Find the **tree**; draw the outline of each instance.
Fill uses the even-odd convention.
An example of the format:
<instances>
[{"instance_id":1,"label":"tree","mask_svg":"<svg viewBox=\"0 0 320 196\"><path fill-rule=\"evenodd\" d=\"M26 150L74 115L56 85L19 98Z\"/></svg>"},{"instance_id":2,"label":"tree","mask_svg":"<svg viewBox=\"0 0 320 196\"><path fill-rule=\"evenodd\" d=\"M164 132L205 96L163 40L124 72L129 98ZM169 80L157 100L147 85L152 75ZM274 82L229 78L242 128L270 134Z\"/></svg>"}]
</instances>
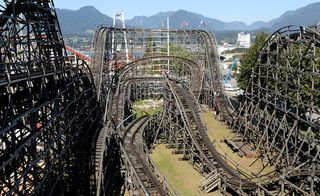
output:
<instances>
[{"instance_id":1,"label":"tree","mask_svg":"<svg viewBox=\"0 0 320 196\"><path fill-rule=\"evenodd\" d=\"M260 50L263 46L267 39L269 35L265 32L261 32L257 34L254 44L247 50L245 54L243 54L240 58L241 67L240 68L240 72L238 76L238 86L244 90L249 83L251 75L252 69L255 65Z\"/></svg>"},{"instance_id":2,"label":"tree","mask_svg":"<svg viewBox=\"0 0 320 196\"><path fill-rule=\"evenodd\" d=\"M147 57L152 56L155 51L155 42L154 44L153 39L150 35L150 37L146 38L146 49L144 53L143 57Z\"/></svg>"},{"instance_id":3,"label":"tree","mask_svg":"<svg viewBox=\"0 0 320 196\"><path fill-rule=\"evenodd\" d=\"M195 61L196 58L192 52L186 49L181 46L176 44L170 43L170 56L173 56L185 58ZM161 52L165 54L167 53L167 49L166 47L161 49Z\"/></svg>"},{"instance_id":4,"label":"tree","mask_svg":"<svg viewBox=\"0 0 320 196\"><path fill-rule=\"evenodd\" d=\"M221 54L236 53L242 53L246 51L246 48L234 48L236 49L226 50L221 53Z\"/></svg>"},{"instance_id":5,"label":"tree","mask_svg":"<svg viewBox=\"0 0 320 196\"><path fill-rule=\"evenodd\" d=\"M170 56L185 58L196 62L196 58L194 54L189 50L185 48L184 48L180 45L172 43L171 42L169 46L170 48ZM167 47L156 47L155 43L153 42L151 37L146 40L146 49L144 53L143 57L148 57L157 55L161 55L166 56L167 54ZM170 70L180 72L186 69L183 67L186 65L180 61L182 60L173 59L175 60L170 60ZM153 61L153 64L158 66L154 66L151 68L157 70L152 72L159 74L158 70L160 65L167 64L167 60L156 60L158 61Z\"/></svg>"}]
</instances>

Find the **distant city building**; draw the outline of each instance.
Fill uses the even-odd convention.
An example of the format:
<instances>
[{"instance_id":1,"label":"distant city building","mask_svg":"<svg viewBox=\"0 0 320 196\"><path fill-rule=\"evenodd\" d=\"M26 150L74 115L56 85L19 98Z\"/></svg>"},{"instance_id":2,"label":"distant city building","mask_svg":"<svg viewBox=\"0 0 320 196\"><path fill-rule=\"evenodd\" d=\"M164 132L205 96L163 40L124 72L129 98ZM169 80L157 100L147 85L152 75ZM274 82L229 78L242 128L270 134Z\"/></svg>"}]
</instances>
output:
<instances>
[{"instance_id":1,"label":"distant city building","mask_svg":"<svg viewBox=\"0 0 320 196\"><path fill-rule=\"evenodd\" d=\"M249 48L251 45L251 37L250 33L247 33L242 32L238 33L237 45L240 47L247 48Z\"/></svg>"}]
</instances>

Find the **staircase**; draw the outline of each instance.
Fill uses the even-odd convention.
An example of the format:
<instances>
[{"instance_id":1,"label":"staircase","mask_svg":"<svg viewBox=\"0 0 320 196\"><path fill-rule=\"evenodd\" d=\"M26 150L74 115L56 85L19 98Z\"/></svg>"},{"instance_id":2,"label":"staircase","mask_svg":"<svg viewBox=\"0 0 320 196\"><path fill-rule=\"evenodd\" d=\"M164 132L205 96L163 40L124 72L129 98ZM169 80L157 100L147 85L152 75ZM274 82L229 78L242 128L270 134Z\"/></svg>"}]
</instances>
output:
<instances>
[{"instance_id":1,"label":"staircase","mask_svg":"<svg viewBox=\"0 0 320 196\"><path fill-rule=\"evenodd\" d=\"M205 177L201 182L200 188L202 192L208 193L220 186L220 177L219 173L215 170L213 171L206 176Z\"/></svg>"}]
</instances>

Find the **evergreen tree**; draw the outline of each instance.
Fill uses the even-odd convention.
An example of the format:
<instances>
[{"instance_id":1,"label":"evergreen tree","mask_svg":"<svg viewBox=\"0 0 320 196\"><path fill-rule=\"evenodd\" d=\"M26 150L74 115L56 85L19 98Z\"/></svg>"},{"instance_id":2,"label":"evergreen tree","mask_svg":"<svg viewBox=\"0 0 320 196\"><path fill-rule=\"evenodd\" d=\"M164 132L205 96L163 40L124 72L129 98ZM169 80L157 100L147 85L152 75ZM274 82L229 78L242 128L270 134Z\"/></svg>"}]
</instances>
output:
<instances>
[{"instance_id":1,"label":"evergreen tree","mask_svg":"<svg viewBox=\"0 0 320 196\"><path fill-rule=\"evenodd\" d=\"M241 56L240 61L241 65L240 70L240 72L238 76L238 86L243 89L245 89L249 82L251 75L252 69L255 65L260 50L263 46L267 39L269 35L268 34L264 32L261 32L257 34L254 44L246 51L246 53Z\"/></svg>"}]
</instances>

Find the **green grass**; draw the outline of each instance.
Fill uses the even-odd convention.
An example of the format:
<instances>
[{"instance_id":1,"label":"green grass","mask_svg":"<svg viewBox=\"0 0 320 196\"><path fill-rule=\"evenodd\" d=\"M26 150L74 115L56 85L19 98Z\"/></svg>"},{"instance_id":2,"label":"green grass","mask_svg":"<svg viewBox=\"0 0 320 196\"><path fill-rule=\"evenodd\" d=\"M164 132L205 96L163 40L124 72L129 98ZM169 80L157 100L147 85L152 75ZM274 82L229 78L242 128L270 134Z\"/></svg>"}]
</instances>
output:
<instances>
[{"instance_id":1,"label":"green grass","mask_svg":"<svg viewBox=\"0 0 320 196\"><path fill-rule=\"evenodd\" d=\"M178 155L172 154L172 150L167 148L162 143L155 148L150 156L154 163L161 173L166 178L169 183L176 191L179 195L186 196L215 196L222 195L219 191L215 191L211 193L202 193L199 189L200 182L203 178L192 166L191 164L186 161L179 161L179 158L183 155ZM239 163L240 167L246 168L246 171L255 172L259 171L262 166L262 162L259 160L257 163L250 167L250 165L256 158L251 158L241 157L236 153L235 153L224 143L220 141L224 138L232 138L234 135L223 124L223 123L215 119L212 111L208 110L202 113L202 118L205 123L208 130L208 135L210 139L214 144L219 152L223 155L227 154L228 158L232 159L234 163ZM150 108L144 109L134 108L138 116L142 115L143 110L151 114L158 111L162 109L160 106L155 108ZM136 101L135 106L145 105L144 100L137 102ZM267 168L264 173L272 170L272 168Z\"/></svg>"},{"instance_id":2,"label":"green grass","mask_svg":"<svg viewBox=\"0 0 320 196\"><path fill-rule=\"evenodd\" d=\"M160 105L158 100L137 100L133 105L133 109L136 116L136 118L138 118L146 114L147 113L151 115L162 110L162 105L161 103ZM157 102L156 107L155 107L149 102L153 102L151 101Z\"/></svg>"},{"instance_id":3,"label":"green grass","mask_svg":"<svg viewBox=\"0 0 320 196\"><path fill-rule=\"evenodd\" d=\"M254 165L250 165L257 159L255 158L241 157L230 148L227 144L222 141L225 138L230 139L235 136L235 134L230 132L223 123L214 118L213 112L209 110L207 111L202 113L202 118L205 123L208 130L208 136L213 143L219 153L223 155L228 157L229 162L228 162L232 167L236 167L236 166L240 167L241 170L249 176L251 176L251 172L255 173L259 173L260 170L263 169L263 165L264 165L261 159L257 160ZM274 170L274 168L268 166L263 170L262 174L265 174L270 172ZM233 163L234 165L230 164Z\"/></svg>"},{"instance_id":4,"label":"green grass","mask_svg":"<svg viewBox=\"0 0 320 196\"><path fill-rule=\"evenodd\" d=\"M136 118L138 118L146 114L147 113L151 115L153 115L153 114L162 110L162 108L155 108L143 109L135 108L134 111L135 115L136 113Z\"/></svg>"},{"instance_id":5,"label":"green grass","mask_svg":"<svg viewBox=\"0 0 320 196\"><path fill-rule=\"evenodd\" d=\"M200 181L204 178L186 161L179 161L179 157L182 157L182 155L173 155L170 149L166 149L165 145L161 144L156 147L151 155L151 157L156 166L161 172L165 177L171 186L176 190L179 195L186 196L217 196L222 194L218 191L210 193L202 193L199 189Z\"/></svg>"}]
</instances>

